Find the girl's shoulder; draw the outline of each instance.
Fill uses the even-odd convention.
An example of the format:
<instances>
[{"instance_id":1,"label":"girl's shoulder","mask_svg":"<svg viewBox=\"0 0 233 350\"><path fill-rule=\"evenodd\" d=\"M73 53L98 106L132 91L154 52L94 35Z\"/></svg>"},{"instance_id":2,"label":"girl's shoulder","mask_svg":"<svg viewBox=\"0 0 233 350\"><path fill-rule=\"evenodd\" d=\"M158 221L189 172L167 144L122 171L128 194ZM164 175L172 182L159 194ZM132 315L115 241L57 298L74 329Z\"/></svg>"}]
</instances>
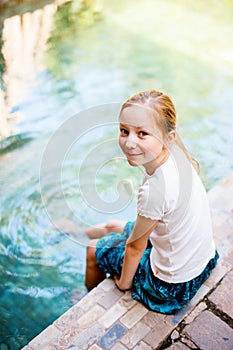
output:
<instances>
[{"instance_id":1,"label":"girl's shoulder","mask_svg":"<svg viewBox=\"0 0 233 350\"><path fill-rule=\"evenodd\" d=\"M146 172L144 175L143 181L143 185L146 184L152 186L153 188L157 187L159 191L160 190L164 190L165 188L166 187L177 186L179 181L179 168L177 165L176 159L174 157L172 153L171 153L166 162L164 163L158 168L156 170L152 175L148 175Z\"/></svg>"}]
</instances>

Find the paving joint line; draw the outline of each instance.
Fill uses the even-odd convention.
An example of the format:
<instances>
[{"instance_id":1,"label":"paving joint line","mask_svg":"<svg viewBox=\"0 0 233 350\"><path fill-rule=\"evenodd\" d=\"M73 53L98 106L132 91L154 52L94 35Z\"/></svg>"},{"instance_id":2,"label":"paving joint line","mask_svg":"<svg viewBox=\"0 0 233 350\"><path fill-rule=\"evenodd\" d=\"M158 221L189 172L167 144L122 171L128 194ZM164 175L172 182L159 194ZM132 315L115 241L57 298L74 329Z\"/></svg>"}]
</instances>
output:
<instances>
[{"instance_id":1,"label":"paving joint line","mask_svg":"<svg viewBox=\"0 0 233 350\"><path fill-rule=\"evenodd\" d=\"M224 312L219 309L217 305L216 305L206 297L205 296L204 300L207 306L207 309L212 312L212 313L223 321L227 324L233 329L233 319L228 315Z\"/></svg>"}]
</instances>

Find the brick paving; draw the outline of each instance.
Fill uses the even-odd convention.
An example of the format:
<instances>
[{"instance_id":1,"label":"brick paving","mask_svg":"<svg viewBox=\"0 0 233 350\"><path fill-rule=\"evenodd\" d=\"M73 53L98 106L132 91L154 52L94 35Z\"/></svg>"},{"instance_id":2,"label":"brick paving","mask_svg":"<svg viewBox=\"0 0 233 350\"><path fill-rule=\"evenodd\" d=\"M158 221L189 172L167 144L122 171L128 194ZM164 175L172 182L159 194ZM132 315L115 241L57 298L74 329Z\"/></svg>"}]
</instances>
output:
<instances>
[{"instance_id":1,"label":"brick paving","mask_svg":"<svg viewBox=\"0 0 233 350\"><path fill-rule=\"evenodd\" d=\"M156 349L183 350L193 349L212 350L229 350L233 349L233 262L233 172L226 180L217 186L208 193L213 220L215 241L221 257L219 263L209 278L200 289L195 297L181 310L173 315L164 315L149 311L142 305L132 299L130 292L123 293L118 290L111 279L105 279L98 287L94 289L29 343L23 350L64 350L152 350Z\"/></svg>"},{"instance_id":2,"label":"brick paving","mask_svg":"<svg viewBox=\"0 0 233 350\"><path fill-rule=\"evenodd\" d=\"M196 317L193 322L184 328L183 333L189 338L201 349L219 349L223 350L232 349L233 341L233 331L226 322L222 321L219 317L215 316L211 311L205 310Z\"/></svg>"}]
</instances>

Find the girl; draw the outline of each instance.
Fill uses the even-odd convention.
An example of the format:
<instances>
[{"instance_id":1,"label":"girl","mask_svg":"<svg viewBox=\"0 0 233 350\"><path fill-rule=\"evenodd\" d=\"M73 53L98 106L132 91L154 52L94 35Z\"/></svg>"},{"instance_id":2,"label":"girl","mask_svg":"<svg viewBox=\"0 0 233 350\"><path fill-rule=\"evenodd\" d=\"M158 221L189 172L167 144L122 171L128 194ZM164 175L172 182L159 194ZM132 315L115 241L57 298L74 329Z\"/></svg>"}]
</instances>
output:
<instances>
[{"instance_id":1,"label":"girl","mask_svg":"<svg viewBox=\"0 0 233 350\"><path fill-rule=\"evenodd\" d=\"M195 294L199 288L208 277L215 266L219 257L214 244L209 210L206 192L197 172L198 168L197 164L187 152L176 132L176 115L175 108L170 98L161 92L154 90L148 90L135 95L130 98L123 104L120 114L120 127L119 144L128 161L131 166L143 166L145 170L143 182L138 192L137 211L136 221L127 223L115 221L98 227L98 236L104 236L98 240L94 240L87 248L87 257L85 282L89 291L105 278L106 274L110 274L121 291L131 290L132 297L140 302L153 311L170 314L183 307ZM89 236L93 237L95 229L89 229Z\"/></svg>"}]
</instances>

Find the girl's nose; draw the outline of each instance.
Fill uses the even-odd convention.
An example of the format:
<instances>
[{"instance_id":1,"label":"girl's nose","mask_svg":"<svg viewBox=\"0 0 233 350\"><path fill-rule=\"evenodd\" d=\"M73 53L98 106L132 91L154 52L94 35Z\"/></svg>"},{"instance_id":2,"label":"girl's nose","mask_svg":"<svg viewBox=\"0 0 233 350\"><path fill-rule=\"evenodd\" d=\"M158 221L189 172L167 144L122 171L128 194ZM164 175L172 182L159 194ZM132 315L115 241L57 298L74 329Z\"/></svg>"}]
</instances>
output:
<instances>
[{"instance_id":1,"label":"girl's nose","mask_svg":"<svg viewBox=\"0 0 233 350\"><path fill-rule=\"evenodd\" d=\"M135 140L131 140L129 138L126 142L126 144L125 144L128 149L134 149L136 146L136 142L133 141Z\"/></svg>"}]
</instances>

